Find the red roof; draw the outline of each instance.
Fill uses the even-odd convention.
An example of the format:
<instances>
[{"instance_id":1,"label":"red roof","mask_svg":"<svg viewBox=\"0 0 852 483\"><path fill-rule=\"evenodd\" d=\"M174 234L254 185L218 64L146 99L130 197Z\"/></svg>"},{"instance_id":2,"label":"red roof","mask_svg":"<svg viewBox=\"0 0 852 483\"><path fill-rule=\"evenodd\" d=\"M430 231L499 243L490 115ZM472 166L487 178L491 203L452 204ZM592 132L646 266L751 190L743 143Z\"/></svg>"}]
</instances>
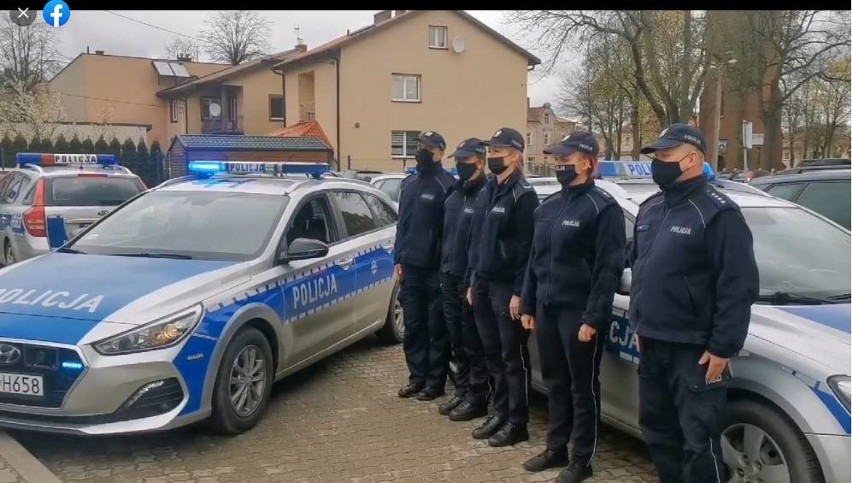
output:
<instances>
[{"instance_id":1,"label":"red roof","mask_svg":"<svg viewBox=\"0 0 852 483\"><path fill-rule=\"evenodd\" d=\"M313 120L311 121L304 121L275 131L268 134L269 136L290 137L301 137L318 139L328 146L332 146L331 142L325 133L318 121Z\"/></svg>"}]
</instances>

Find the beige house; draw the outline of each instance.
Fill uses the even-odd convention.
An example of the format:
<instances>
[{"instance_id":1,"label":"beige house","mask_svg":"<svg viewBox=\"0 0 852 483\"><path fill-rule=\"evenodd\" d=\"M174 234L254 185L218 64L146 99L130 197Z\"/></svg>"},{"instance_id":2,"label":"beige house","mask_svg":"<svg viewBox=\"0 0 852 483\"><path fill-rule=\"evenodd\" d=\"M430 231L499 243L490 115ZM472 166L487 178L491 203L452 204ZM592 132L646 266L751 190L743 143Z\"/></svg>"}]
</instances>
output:
<instances>
[{"instance_id":1,"label":"beige house","mask_svg":"<svg viewBox=\"0 0 852 483\"><path fill-rule=\"evenodd\" d=\"M550 168L554 161L553 157L543 154L543 149L547 146L557 143L574 130L580 128L577 122L561 118L553 111L550 102L538 107L529 107L529 99L527 99L528 106L527 111L527 134L525 155L528 170L533 173L543 175L550 175Z\"/></svg>"},{"instance_id":2,"label":"beige house","mask_svg":"<svg viewBox=\"0 0 852 483\"><path fill-rule=\"evenodd\" d=\"M283 74L286 126L310 120L318 121L334 146L340 169L379 169L385 171L399 171L413 163L417 136L421 131L432 130L442 133L448 144L448 154L463 140L469 137L489 138L498 128L505 126L523 129L527 112L528 71L540 63L539 59L463 11L386 11L376 13L372 24L312 49L291 56L274 67L274 72Z\"/></svg>"}]
</instances>

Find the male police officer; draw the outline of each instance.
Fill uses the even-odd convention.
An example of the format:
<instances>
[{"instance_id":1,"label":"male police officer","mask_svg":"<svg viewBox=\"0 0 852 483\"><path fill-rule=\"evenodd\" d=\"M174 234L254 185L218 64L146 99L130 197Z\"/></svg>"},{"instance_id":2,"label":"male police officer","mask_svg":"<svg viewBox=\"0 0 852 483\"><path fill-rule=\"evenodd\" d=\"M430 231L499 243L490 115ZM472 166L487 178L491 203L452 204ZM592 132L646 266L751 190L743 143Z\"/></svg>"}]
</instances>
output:
<instances>
[{"instance_id":1,"label":"male police officer","mask_svg":"<svg viewBox=\"0 0 852 483\"><path fill-rule=\"evenodd\" d=\"M443 137L435 131L426 131L418 137L419 148L416 155L417 171L402 181L399 207L400 217L397 227L394 255L396 276L401 280L401 300L403 307L405 330L403 345L407 364L410 372L409 384L400 389L398 395L405 398L416 396L420 400L428 401L444 395L447 375L450 348L440 302L441 298L439 276L444 215L444 202L455 181L453 177L443 169L441 163L446 145Z\"/></svg>"},{"instance_id":2,"label":"male police officer","mask_svg":"<svg viewBox=\"0 0 852 483\"><path fill-rule=\"evenodd\" d=\"M508 446L528 439L528 399L531 388L529 353L527 343L530 331L523 328L520 322L521 291L533 234L533 213L539 203L536 193L526 181L522 167L524 138L517 130L502 127L485 143L489 148L487 163L490 171L496 175L496 184L489 189L490 198L486 207L478 239L478 253L472 275L472 291L476 298L473 302L477 327L485 350L487 367L495 384L493 399L495 411L482 425L472 432L475 439L488 439L488 444L495 447ZM487 283L487 297L483 287Z\"/></svg>"},{"instance_id":3,"label":"male police officer","mask_svg":"<svg viewBox=\"0 0 852 483\"><path fill-rule=\"evenodd\" d=\"M468 262L468 241L470 235L474 201L487 182L484 170L486 150L479 138L471 138L462 142L451 156L455 158L459 180L445 203L441 276L444 315L449 331L456 371L454 396L439 406L439 412L454 421L466 421L486 415L487 410L488 380L481 340L477 331L472 308L465 298L469 281L465 278Z\"/></svg>"},{"instance_id":4,"label":"male police officer","mask_svg":"<svg viewBox=\"0 0 852 483\"><path fill-rule=\"evenodd\" d=\"M644 147L641 153L653 155L652 177L662 190L641 204L634 230L630 318L636 325L640 348L640 425L662 483L686 482L693 483L726 481L720 437L725 417L726 387L729 377L728 360L743 347L750 319L750 308L758 293L758 273L754 256L752 235L737 205L706 182L702 175L706 141L700 130L685 124L673 124L654 142Z\"/></svg>"}]
</instances>

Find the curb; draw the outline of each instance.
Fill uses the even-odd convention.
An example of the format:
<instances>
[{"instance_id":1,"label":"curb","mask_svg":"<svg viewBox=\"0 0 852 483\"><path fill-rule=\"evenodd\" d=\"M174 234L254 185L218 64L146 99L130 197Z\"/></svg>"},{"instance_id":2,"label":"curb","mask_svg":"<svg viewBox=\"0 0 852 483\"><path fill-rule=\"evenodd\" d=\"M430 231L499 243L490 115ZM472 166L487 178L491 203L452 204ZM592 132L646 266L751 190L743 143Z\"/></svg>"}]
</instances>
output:
<instances>
[{"instance_id":1,"label":"curb","mask_svg":"<svg viewBox=\"0 0 852 483\"><path fill-rule=\"evenodd\" d=\"M62 481L56 476L30 453L25 448L6 432L0 430L0 458L6 461L15 473L28 483L62 483Z\"/></svg>"}]
</instances>

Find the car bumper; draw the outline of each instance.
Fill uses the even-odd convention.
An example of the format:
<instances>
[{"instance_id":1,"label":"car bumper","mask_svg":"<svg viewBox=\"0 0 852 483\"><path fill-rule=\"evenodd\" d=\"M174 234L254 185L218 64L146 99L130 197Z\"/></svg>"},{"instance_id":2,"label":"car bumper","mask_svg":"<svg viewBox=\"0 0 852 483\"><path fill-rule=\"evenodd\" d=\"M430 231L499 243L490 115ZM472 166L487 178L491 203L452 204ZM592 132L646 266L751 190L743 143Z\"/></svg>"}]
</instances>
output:
<instances>
[{"instance_id":1,"label":"car bumper","mask_svg":"<svg viewBox=\"0 0 852 483\"><path fill-rule=\"evenodd\" d=\"M826 435L808 434L807 438L810 444L816 453L820 463L825 481L829 482L852 481L852 471L850 471L850 452L852 452L852 446L849 435Z\"/></svg>"},{"instance_id":2,"label":"car bumper","mask_svg":"<svg viewBox=\"0 0 852 483\"><path fill-rule=\"evenodd\" d=\"M61 384L51 384L53 376L45 375L45 392L55 397L55 407L45 407L44 400L10 402L7 396L0 405L0 426L9 428L53 432L74 433L87 435L112 434L158 431L190 423L203 417L200 413L181 414L189 399L186 382L173 363L177 348L131 355L104 357L87 347L80 348L64 347L65 354L77 353L83 367L72 369L78 372L63 395L58 389Z\"/></svg>"}]
</instances>

